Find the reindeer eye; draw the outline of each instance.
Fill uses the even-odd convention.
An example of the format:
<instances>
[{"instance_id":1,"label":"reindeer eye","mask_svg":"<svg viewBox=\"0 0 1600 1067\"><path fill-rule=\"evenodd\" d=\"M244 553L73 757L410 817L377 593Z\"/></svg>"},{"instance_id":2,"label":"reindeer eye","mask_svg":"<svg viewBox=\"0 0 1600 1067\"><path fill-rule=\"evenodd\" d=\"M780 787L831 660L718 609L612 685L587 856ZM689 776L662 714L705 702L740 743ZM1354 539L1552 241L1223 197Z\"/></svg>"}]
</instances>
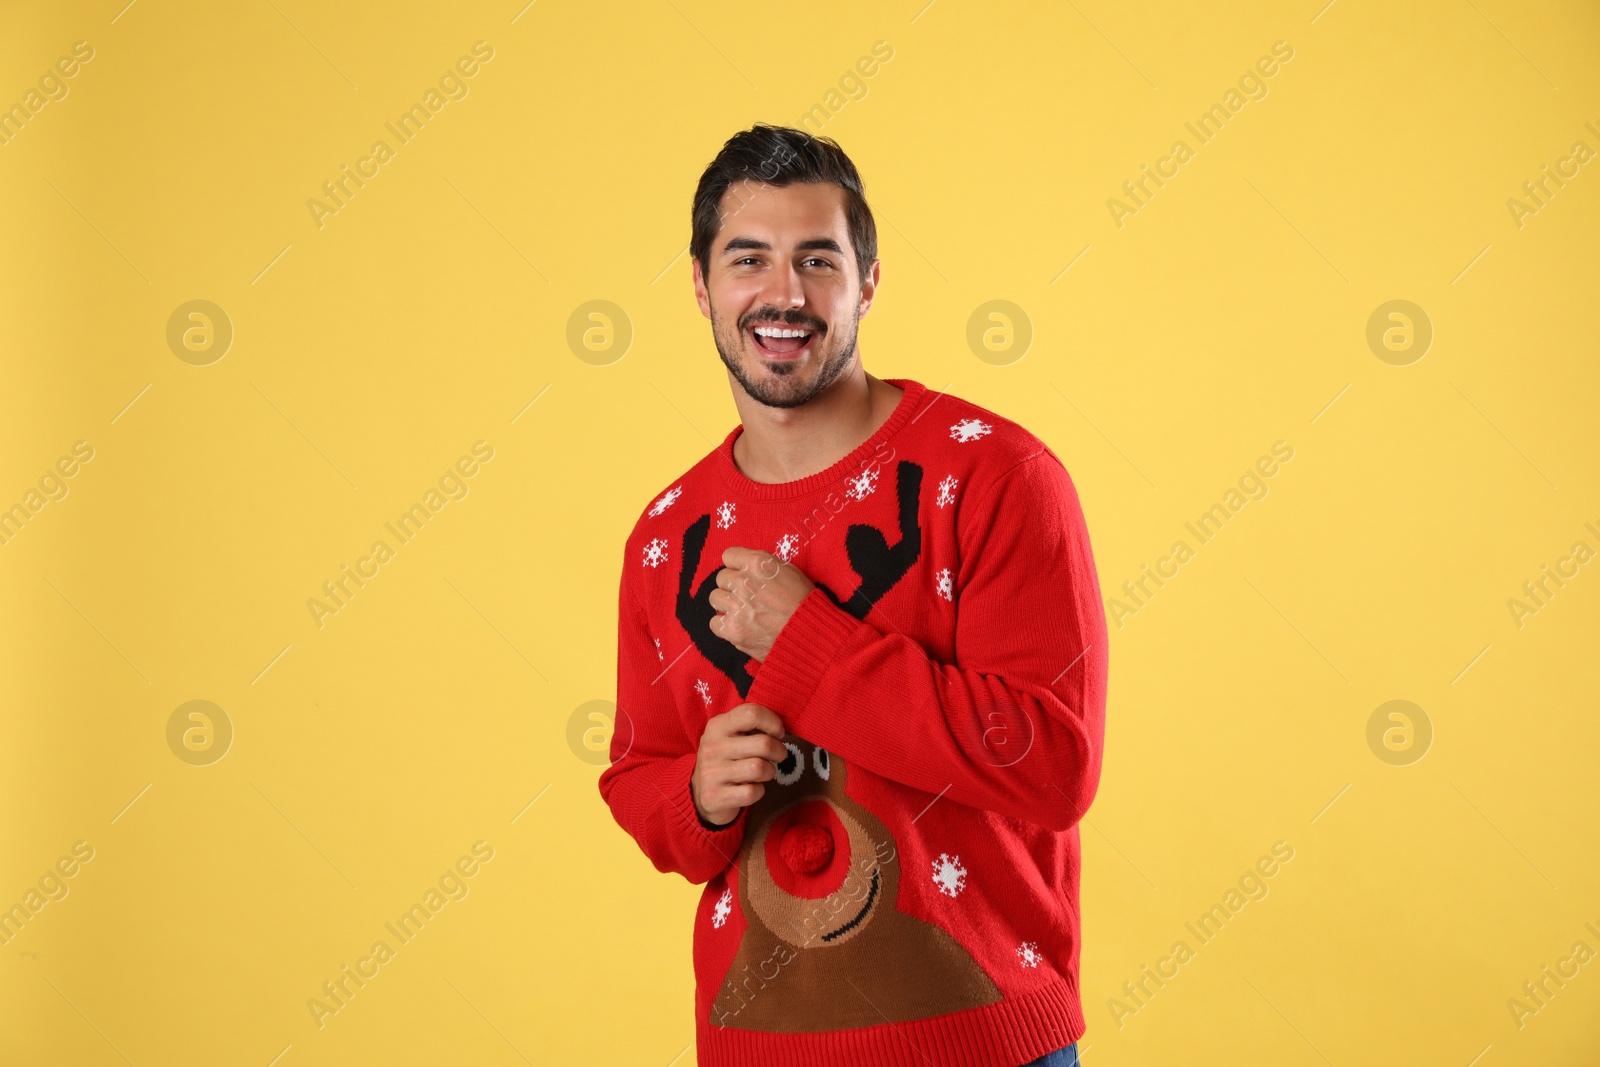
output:
<instances>
[{"instance_id":1,"label":"reindeer eye","mask_svg":"<svg viewBox=\"0 0 1600 1067\"><path fill-rule=\"evenodd\" d=\"M798 781L803 772L804 766L803 754L797 745L789 742L784 742L788 754L784 760L776 765L776 781L783 785L791 785Z\"/></svg>"},{"instance_id":2,"label":"reindeer eye","mask_svg":"<svg viewBox=\"0 0 1600 1067\"><path fill-rule=\"evenodd\" d=\"M831 768L830 763L830 756L826 749L819 747L814 750L813 764L819 777L826 781L829 777Z\"/></svg>"}]
</instances>

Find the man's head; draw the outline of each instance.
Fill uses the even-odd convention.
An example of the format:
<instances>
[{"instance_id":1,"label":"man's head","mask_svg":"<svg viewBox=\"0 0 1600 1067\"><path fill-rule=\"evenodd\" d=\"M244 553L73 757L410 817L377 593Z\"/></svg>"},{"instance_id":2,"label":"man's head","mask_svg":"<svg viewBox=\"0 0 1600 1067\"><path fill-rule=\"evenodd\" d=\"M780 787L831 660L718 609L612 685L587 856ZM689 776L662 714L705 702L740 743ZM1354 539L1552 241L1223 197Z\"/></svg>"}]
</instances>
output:
<instances>
[{"instance_id":1,"label":"man's head","mask_svg":"<svg viewBox=\"0 0 1600 1067\"><path fill-rule=\"evenodd\" d=\"M704 315L712 320L714 341L724 364L750 397L767 406L787 408L804 405L840 376L857 357L857 322L870 308L879 275L876 228L857 170L835 142L795 129L759 124L730 138L702 175L694 198L691 246L697 300ZM802 331L807 335L793 339L758 335L756 329Z\"/></svg>"}]
</instances>

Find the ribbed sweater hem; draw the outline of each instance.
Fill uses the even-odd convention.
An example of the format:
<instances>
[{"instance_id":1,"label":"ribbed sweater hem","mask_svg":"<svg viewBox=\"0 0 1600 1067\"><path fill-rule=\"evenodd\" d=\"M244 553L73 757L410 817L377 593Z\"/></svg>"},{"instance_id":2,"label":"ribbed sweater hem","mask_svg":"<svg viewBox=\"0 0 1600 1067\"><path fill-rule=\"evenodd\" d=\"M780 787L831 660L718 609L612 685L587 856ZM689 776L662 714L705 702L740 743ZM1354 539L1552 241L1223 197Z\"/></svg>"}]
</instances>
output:
<instances>
[{"instance_id":1,"label":"ribbed sweater hem","mask_svg":"<svg viewBox=\"0 0 1600 1067\"><path fill-rule=\"evenodd\" d=\"M781 1033L716 1026L704 1018L697 1020L698 1067L1017 1067L1077 1041L1087 1029L1077 991L1065 977L1033 993L982 1007L918 1020L847 1030L805 1033Z\"/></svg>"}]
</instances>

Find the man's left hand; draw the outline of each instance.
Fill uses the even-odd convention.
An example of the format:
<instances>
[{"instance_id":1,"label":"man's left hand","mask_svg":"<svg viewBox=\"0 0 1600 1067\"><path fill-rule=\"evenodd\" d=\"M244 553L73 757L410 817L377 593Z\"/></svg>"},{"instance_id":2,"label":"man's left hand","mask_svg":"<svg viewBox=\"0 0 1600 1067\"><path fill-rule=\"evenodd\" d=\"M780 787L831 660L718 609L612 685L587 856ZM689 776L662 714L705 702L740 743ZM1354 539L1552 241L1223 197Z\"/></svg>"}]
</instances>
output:
<instances>
[{"instance_id":1,"label":"man's left hand","mask_svg":"<svg viewBox=\"0 0 1600 1067\"><path fill-rule=\"evenodd\" d=\"M782 628L814 585L799 568L765 551L733 545L722 554L724 566L716 575L716 588L710 593L710 604L719 613L711 619L711 631L759 662L764 662Z\"/></svg>"}]
</instances>

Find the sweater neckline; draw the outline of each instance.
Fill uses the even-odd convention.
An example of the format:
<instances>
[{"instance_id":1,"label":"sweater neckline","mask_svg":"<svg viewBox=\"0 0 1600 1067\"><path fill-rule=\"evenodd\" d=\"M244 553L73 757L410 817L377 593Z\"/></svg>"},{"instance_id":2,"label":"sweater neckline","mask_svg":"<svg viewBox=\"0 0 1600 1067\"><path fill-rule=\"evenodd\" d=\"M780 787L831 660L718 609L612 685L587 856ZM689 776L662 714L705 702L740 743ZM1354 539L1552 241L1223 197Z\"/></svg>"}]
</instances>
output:
<instances>
[{"instance_id":1,"label":"sweater neckline","mask_svg":"<svg viewBox=\"0 0 1600 1067\"><path fill-rule=\"evenodd\" d=\"M903 390L903 395L887 420L864 442L830 467L807 477L780 483L762 483L754 481L740 471L734 459L733 444L743 431L742 423L732 429L717 449L724 478L730 487L746 497L761 500L788 499L805 495L841 483L847 475L856 473L862 462L909 422L921 404L927 390L919 381L907 378L884 378L883 380Z\"/></svg>"}]
</instances>

